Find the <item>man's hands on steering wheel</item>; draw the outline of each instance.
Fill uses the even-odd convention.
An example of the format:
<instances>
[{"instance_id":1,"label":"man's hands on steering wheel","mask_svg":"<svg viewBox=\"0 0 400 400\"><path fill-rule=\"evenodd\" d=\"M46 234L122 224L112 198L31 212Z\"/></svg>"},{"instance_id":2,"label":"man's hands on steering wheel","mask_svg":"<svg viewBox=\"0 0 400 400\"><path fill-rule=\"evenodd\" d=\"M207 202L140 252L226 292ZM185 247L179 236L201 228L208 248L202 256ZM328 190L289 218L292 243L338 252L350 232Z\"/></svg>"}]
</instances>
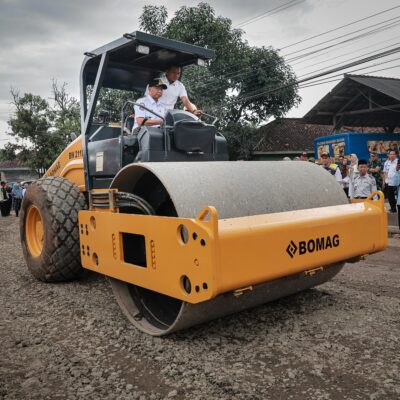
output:
<instances>
[{"instance_id":1,"label":"man's hands on steering wheel","mask_svg":"<svg viewBox=\"0 0 400 400\"><path fill-rule=\"evenodd\" d=\"M144 118L140 125L139 126L140 130L144 125L145 127L145 123L148 119L148 118Z\"/></svg>"},{"instance_id":2,"label":"man's hands on steering wheel","mask_svg":"<svg viewBox=\"0 0 400 400\"><path fill-rule=\"evenodd\" d=\"M192 111L192 112L195 116L200 117L202 113L202 111L197 109L195 110Z\"/></svg>"}]
</instances>

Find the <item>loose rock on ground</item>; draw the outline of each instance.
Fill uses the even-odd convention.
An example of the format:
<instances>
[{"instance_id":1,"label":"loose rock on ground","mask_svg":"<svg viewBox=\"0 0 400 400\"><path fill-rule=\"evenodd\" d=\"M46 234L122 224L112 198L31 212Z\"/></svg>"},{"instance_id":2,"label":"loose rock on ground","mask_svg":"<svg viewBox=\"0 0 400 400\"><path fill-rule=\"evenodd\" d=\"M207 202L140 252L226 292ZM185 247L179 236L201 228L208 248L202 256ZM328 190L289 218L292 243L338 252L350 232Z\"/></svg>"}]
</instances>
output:
<instances>
[{"instance_id":1,"label":"loose rock on ground","mask_svg":"<svg viewBox=\"0 0 400 400\"><path fill-rule=\"evenodd\" d=\"M147 336L131 326L122 314L114 299L108 281L103 277L87 272L80 281L60 284L47 284L36 281L27 271L20 248L17 217L0 218L1 265L0 271L0 399L280 399L400 399L400 238L391 238L389 249L384 253L374 255L359 263L346 265L343 271L331 281L317 288L250 310L161 338Z\"/></svg>"}]
</instances>

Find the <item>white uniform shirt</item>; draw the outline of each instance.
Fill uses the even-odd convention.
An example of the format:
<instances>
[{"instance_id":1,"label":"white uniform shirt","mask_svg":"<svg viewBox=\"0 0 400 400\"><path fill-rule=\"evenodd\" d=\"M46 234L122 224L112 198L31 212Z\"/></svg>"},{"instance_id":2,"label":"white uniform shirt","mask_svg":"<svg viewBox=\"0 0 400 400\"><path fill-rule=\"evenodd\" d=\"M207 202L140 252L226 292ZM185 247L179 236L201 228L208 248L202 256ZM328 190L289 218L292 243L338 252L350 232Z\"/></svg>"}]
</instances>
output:
<instances>
[{"instance_id":1,"label":"white uniform shirt","mask_svg":"<svg viewBox=\"0 0 400 400\"><path fill-rule=\"evenodd\" d=\"M152 110L156 113L164 117L166 112L166 111L160 100L156 101L150 96L148 95L141 98L136 101L136 103L141 104L146 107ZM159 117L144 109L139 106L135 106L134 109L135 117L135 121L134 128L138 127L137 118L159 119ZM154 127L158 127L160 125L153 125Z\"/></svg>"},{"instance_id":2,"label":"white uniform shirt","mask_svg":"<svg viewBox=\"0 0 400 400\"><path fill-rule=\"evenodd\" d=\"M355 176L352 180L352 184L349 191L350 198L367 197L373 192L377 190L376 182L375 178L367 173L364 176L360 175Z\"/></svg>"},{"instance_id":3,"label":"white uniform shirt","mask_svg":"<svg viewBox=\"0 0 400 400\"><path fill-rule=\"evenodd\" d=\"M172 83L170 83L165 75L160 78L167 87L167 89L164 89L163 94L159 100L164 106L165 110L174 109L176 103L178 99L184 96L187 96L187 92L184 85L178 80ZM145 95L148 95L148 88L147 86Z\"/></svg>"},{"instance_id":4,"label":"white uniform shirt","mask_svg":"<svg viewBox=\"0 0 400 400\"><path fill-rule=\"evenodd\" d=\"M397 161L397 157L395 160L391 161L389 159L385 161L383 172L385 173L385 183L389 185L390 186L395 186L394 177L396 173L396 168L398 160Z\"/></svg>"}]
</instances>

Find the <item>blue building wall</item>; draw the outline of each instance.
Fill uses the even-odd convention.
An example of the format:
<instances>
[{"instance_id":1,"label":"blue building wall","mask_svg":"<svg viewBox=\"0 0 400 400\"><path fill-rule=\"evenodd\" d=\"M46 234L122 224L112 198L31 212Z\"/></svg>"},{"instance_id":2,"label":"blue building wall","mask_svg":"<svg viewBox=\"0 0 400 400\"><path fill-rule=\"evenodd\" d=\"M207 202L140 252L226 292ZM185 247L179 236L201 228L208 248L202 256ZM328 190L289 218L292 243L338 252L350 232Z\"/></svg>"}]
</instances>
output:
<instances>
[{"instance_id":1,"label":"blue building wall","mask_svg":"<svg viewBox=\"0 0 400 400\"><path fill-rule=\"evenodd\" d=\"M314 150L316 159L320 159L320 154L324 151L329 151L332 158L336 160L341 155L348 157L353 153L357 155L359 159L370 159L370 151L377 151L378 155L381 160L386 160L388 149L393 149L400 150L400 134L365 133L359 132L347 132L318 138L314 140Z\"/></svg>"}]
</instances>

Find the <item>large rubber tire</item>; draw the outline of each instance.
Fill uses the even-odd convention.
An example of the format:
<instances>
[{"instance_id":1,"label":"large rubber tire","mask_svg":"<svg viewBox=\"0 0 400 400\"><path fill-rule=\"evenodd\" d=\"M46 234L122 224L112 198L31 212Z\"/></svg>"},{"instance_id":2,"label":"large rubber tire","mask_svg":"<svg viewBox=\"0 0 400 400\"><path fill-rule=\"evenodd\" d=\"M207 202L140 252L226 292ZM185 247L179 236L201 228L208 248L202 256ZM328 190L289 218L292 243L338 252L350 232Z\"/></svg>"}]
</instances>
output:
<instances>
[{"instance_id":1,"label":"large rubber tire","mask_svg":"<svg viewBox=\"0 0 400 400\"><path fill-rule=\"evenodd\" d=\"M80 252L78 218L79 211L86 208L86 200L80 189L70 181L61 177L47 177L39 180L30 185L22 201L20 217L20 231L23 253L28 267L33 276L42 281L46 282L69 281L77 278L82 271L80 260Z\"/></svg>"}]
</instances>

